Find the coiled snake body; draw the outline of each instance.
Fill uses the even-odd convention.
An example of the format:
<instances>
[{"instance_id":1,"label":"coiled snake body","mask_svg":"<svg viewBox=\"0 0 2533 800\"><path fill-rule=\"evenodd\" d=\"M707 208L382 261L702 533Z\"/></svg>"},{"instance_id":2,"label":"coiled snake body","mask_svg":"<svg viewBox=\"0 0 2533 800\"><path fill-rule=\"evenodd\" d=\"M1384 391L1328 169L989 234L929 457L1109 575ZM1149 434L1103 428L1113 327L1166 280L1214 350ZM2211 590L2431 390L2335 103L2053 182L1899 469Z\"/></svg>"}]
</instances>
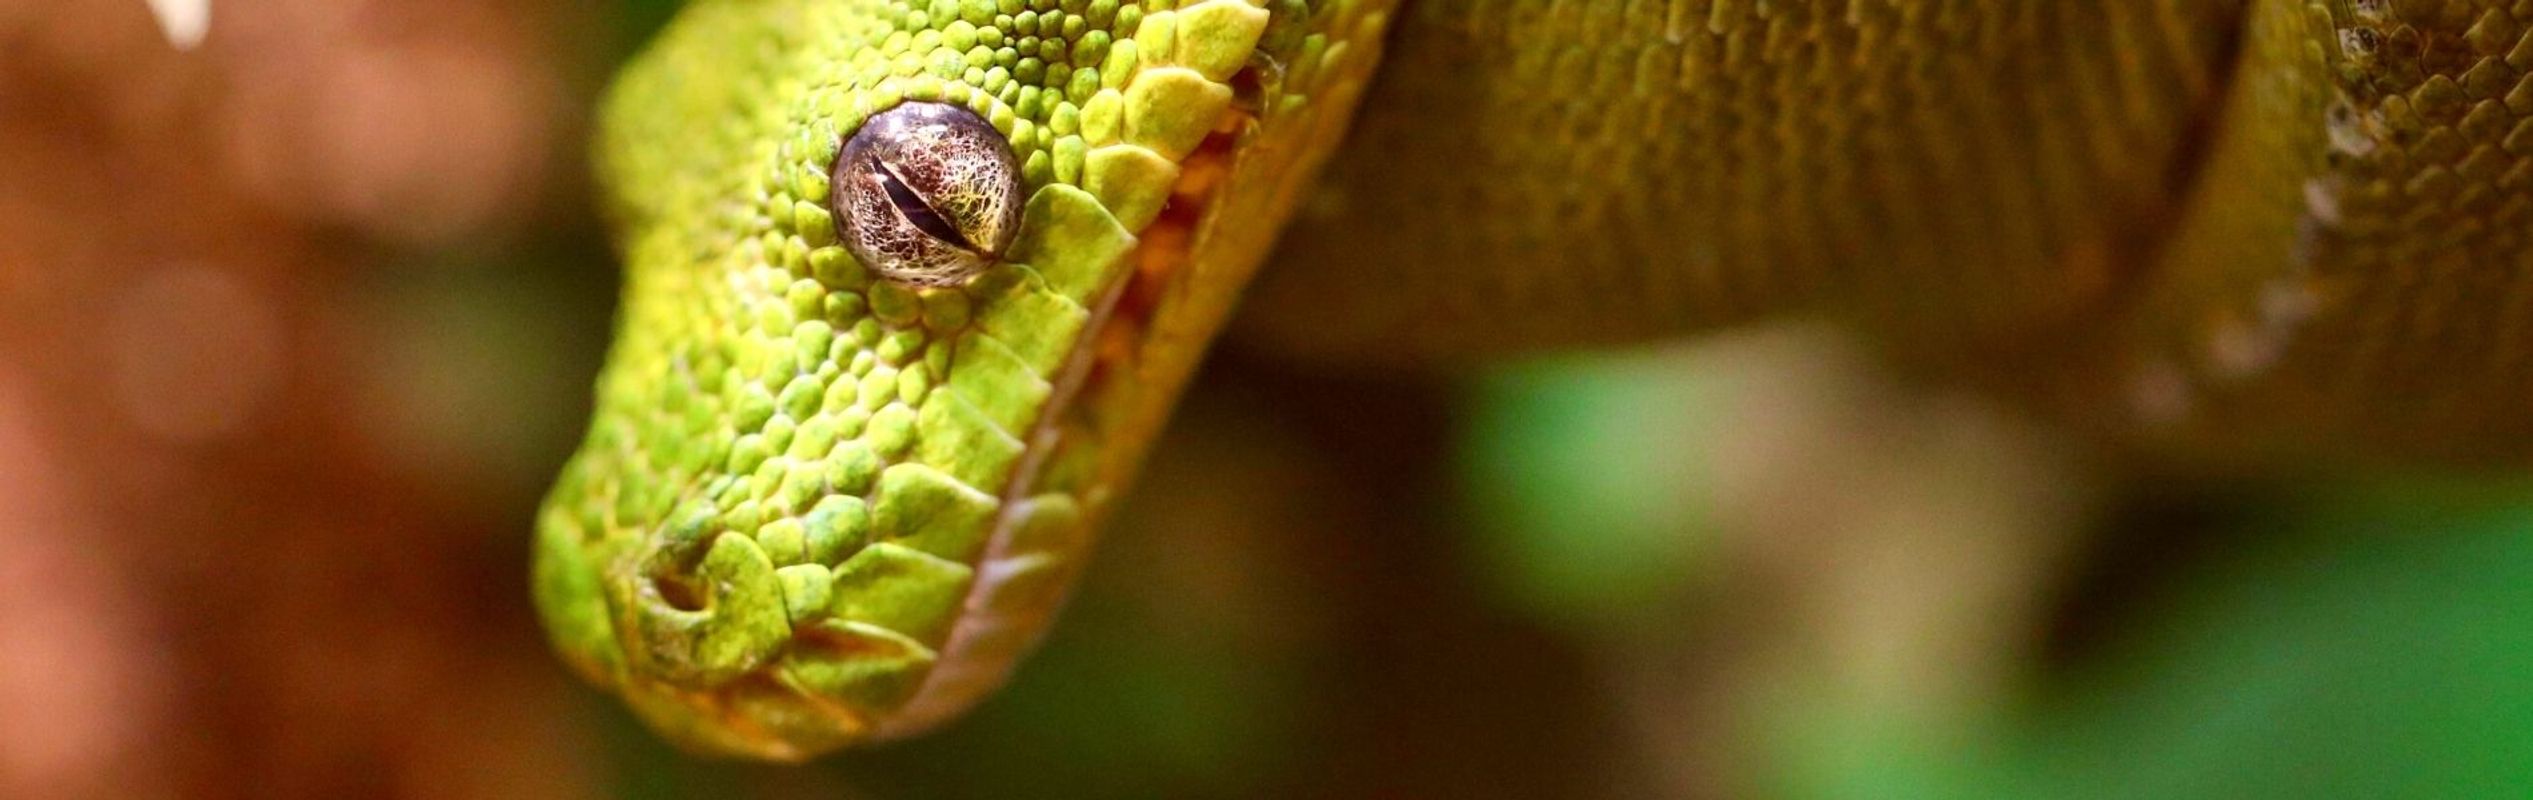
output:
<instances>
[{"instance_id":1,"label":"coiled snake body","mask_svg":"<svg viewBox=\"0 0 2533 800\"><path fill-rule=\"evenodd\" d=\"M1300 355L1413 364L1517 349L1634 341L1786 313L1824 316L2094 427L2191 449L2233 453L2334 451L2413 458L2501 458L2524 452L2533 416L2519 411L2533 361L2533 1L2493 0L698 0L619 80L605 110L600 165L629 278L594 422L539 519L535 587L557 649L675 740L702 750L790 760L939 723L993 688L1048 623L1109 508L1206 347L1241 300L1244 335Z\"/></svg>"}]
</instances>

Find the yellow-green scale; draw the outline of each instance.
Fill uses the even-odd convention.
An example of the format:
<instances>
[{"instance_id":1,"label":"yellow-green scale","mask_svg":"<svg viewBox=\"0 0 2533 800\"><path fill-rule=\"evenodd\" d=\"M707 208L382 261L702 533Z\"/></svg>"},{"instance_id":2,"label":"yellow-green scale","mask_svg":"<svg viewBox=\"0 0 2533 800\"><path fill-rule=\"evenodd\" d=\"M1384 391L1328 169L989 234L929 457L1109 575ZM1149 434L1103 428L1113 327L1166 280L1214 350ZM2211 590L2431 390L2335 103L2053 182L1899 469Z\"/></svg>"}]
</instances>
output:
<instances>
[{"instance_id":1,"label":"yellow-green scale","mask_svg":"<svg viewBox=\"0 0 2533 800\"><path fill-rule=\"evenodd\" d=\"M1182 160L1221 116L1268 13L1248 0L1181 3L1081 0L929 2L725 0L695 4L611 92L599 160L629 266L625 302L588 439L554 491L540 520L537 596L558 647L592 679L618 687L654 724L698 748L795 758L870 736L923 690L968 609L1051 609L1083 551L1080 470L1035 481L1026 456L1063 406L1060 394L1104 303L1120 285L1139 231L1160 213ZM879 279L845 252L825 202L839 145L863 120L906 101L966 106L1004 135L1022 168L1026 211L1005 261L961 287L918 289Z\"/></svg>"}]
</instances>

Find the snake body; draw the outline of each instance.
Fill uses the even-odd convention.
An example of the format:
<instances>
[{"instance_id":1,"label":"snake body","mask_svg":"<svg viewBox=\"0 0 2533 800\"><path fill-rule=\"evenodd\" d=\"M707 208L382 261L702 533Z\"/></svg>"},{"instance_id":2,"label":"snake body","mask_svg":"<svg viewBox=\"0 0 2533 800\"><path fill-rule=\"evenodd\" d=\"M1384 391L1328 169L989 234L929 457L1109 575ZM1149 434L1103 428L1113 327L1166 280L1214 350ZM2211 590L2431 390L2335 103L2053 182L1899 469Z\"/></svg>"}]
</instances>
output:
<instances>
[{"instance_id":1,"label":"snake body","mask_svg":"<svg viewBox=\"0 0 2533 800\"><path fill-rule=\"evenodd\" d=\"M2404 455L2485 455L2520 451L2533 425L2508 402L2533 381L2533 248L2533 2L2504 0L698 0L624 73L607 100L598 160L628 271L623 305L588 438L551 493L538 524L535 590L556 648L672 739L703 751L788 760L938 725L996 686L1051 620L1096 531L1208 345L1248 291L1243 334L1299 354L1418 363L1529 348L1625 342L1789 313L1824 316L2095 425L2228 451L2346 446ZM966 109L1007 142L1025 205L1008 246L963 280L907 282L856 258L831 198L844 145L872 118L911 103Z\"/></svg>"}]
</instances>

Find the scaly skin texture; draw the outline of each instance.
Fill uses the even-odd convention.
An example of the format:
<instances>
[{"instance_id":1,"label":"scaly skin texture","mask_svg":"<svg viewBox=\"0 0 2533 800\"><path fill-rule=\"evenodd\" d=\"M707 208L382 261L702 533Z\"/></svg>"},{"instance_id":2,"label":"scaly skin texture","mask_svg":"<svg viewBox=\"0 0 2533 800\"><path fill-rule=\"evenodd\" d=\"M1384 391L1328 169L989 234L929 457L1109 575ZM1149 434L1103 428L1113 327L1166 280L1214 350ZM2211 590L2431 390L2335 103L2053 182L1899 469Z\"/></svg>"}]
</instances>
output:
<instances>
[{"instance_id":1,"label":"scaly skin texture","mask_svg":"<svg viewBox=\"0 0 2533 800\"><path fill-rule=\"evenodd\" d=\"M2189 211L2165 238L2155 276L2088 358L2071 360L2058 389L2067 404L2111 410L2105 416L2148 429L2165 441L2203 452L2301 455L2317 450L2372 456L2519 462L2533 449L2533 417L2521 409L2533 389L2533 175L2533 3L2522 0L2261 0L2248 17L2240 65Z\"/></svg>"},{"instance_id":2,"label":"scaly skin texture","mask_svg":"<svg viewBox=\"0 0 2533 800\"><path fill-rule=\"evenodd\" d=\"M701 0L624 76L610 99L600 154L629 272L624 306L588 440L553 492L539 525L537 594L558 650L679 742L708 751L788 759L937 724L995 685L1053 615L1096 526L1290 214L1308 210L1253 302L1250 330L1294 353L1416 361L1543 346L1625 341L1798 311L1869 329L1894 351L1956 366L2101 427L2232 452L2339 445L2406 455L2523 454L2533 425L2510 401L2533 388L2533 248L2533 0L1423 0L1400 7L1374 0ZM1024 169L1027 207L1006 262L957 287L919 290L875 279L843 250L823 200L839 143L865 119L906 99L967 105L1007 136ZM1366 91L1365 120L1319 195L1303 195Z\"/></svg>"},{"instance_id":3,"label":"scaly skin texture","mask_svg":"<svg viewBox=\"0 0 2533 800\"><path fill-rule=\"evenodd\" d=\"M612 90L599 157L629 269L624 304L588 439L559 482L540 519L535 586L555 646L587 677L617 689L664 734L699 750L788 760L937 723L992 687L1043 629L1085 556L1091 530L1151 437L1213 329L1262 253L1264 240L1341 127L1384 20L1376 4L1192 0L711 0L693 5ZM1007 137L1022 167L1027 208L1004 262L962 286L924 290L876 279L844 250L825 200L839 144L867 118L904 100L966 105ZM1232 80L1261 53L1275 68Z\"/></svg>"},{"instance_id":4,"label":"scaly skin texture","mask_svg":"<svg viewBox=\"0 0 2533 800\"><path fill-rule=\"evenodd\" d=\"M1630 341L1791 312L1828 317L1872 330L1876 344L1974 376L2086 426L2197 456L2520 460L2533 449L2533 419L2513 402L2533 391L2533 245L2533 3L2511 0L1865 0L1861 2L1430 0L1405 7L1358 129L1247 301L1242 333L1307 357L1419 363L1525 348Z\"/></svg>"},{"instance_id":5,"label":"scaly skin texture","mask_svg":"<svg viewBox=\"0 0 2533 800\"><path fill-rule=\"evenodd\" d=\"M1526 347L1621 342L1799 311L1864 323L1899 344L1945 354L2099 309L2138 274L2157 227L2175 216L2198 139L2226 89L2227 52L2244 5L2238 0L1878 0L1828 2L1524 0L1430 0L1407 5L1354 136L1251 297L1246 332L1311 357L1434 359Z\"/></svg>"}]
</instances>

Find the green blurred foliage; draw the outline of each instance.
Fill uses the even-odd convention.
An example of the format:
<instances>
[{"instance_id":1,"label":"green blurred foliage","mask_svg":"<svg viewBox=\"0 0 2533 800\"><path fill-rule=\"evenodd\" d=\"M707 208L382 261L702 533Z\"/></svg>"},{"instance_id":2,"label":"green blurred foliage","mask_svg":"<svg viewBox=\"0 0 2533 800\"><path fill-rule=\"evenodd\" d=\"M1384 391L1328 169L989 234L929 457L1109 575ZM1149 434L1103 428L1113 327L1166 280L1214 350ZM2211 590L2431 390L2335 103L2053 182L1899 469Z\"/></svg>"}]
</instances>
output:
<instances>
[{"instance_id":1,"label":"green blurred foliage","mask_svg":"<svg viewBox=\"0 0 2533 800\"><path fill-rule=\"evenodd\" d=\"M2533 790L2533 551L2533 486L2464 480L2347 484L2299 492L2268 505L2224 535L2243 543L2181 570L2148 600L2117 614L2108 642L1970 742L1925 742L1826 710L1803 720L1814 728L1797 737L1788 794L1819 797L2294 798L2518 798Z\"/></svg>"},{"instance_id":2,"label":"green blurred foliage","mask_svg":"<svg viewBox=\"0 0 2533 800\"><path fill-rule=\"evenodd\" d=\"M1697 575L1699 549L1714 537L1709 519L1711 465L1699 446L1723 417L1700 374L1678 352L1650 351L1613 356L1542 358L1488 371L1473 386L1465 450L1459 454L1469 504L1471 549L1478 570L1502 599L1561 627L1592 629L1633 624L1630 612L1661 607Z\"/></svg>"},{"instance_id":3,"label":"green blurred foliage","mask_svg":"<svg viewBox=\"0 0 2533 800\"><path fill-rule=\"evenodd\" d=\"M1767 662L1791 673L1745 686L1708 686L1759 710L1742 734L1760 754L1750 777L1771 796L1838 798L2517 798L2533 791L2533 483L2500 477L2397 474L2306 476L2196 496L2182 479L2152 479L2142 492L2187 494L2188 520L2112 518L2092 563L2074 565L2070 582L2107 569L2119 589L2094 597L2074 585L2056 624L2081 626L2078 641L2027 665L2004 693L1933 710L1896 708L1818 683L1836 664ZM1732 535L1713 518L1714 451L1699 447L1729 426L1747 425L1720 396L1731 389L1713 360L1644 354L1546 359L1495 372L1477 383L1463 461L1480 570L1504 600L1576 633L1660 636L1651 614L1707 613L1676 601L1682 585L1708 580ZM1768 694L1783 685L1818 688ZM1766 600L1730 595L1723 604Z\"/></svg>"}]
</instances>

